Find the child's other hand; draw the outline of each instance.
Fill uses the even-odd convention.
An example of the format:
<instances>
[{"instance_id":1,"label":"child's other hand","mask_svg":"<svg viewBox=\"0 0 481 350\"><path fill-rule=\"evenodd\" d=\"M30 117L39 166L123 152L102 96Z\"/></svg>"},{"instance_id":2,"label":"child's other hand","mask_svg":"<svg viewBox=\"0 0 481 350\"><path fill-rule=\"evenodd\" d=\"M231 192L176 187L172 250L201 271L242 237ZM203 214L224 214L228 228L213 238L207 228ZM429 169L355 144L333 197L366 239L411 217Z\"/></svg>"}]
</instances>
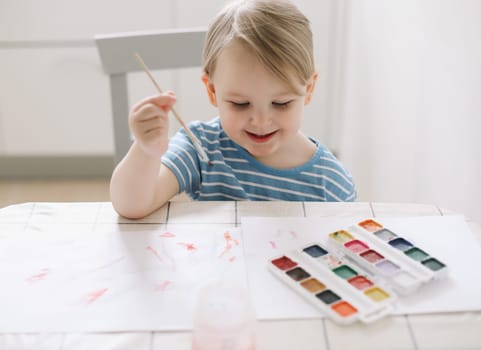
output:
<instances>
[{"instance_id":1,"label":"child's other hand","mask_svg":"<svg viewBox=\"0 0 481 350\"><path fill-rule=\"evenodd\" d=\"M166 151L168 147L169 118L168 114L176 100L174 92L167 92L160 95L146 98L135 105L129 115L129 126L135 138L135 141L146 155L160 158Z\"/></svg>"}]
</instances>

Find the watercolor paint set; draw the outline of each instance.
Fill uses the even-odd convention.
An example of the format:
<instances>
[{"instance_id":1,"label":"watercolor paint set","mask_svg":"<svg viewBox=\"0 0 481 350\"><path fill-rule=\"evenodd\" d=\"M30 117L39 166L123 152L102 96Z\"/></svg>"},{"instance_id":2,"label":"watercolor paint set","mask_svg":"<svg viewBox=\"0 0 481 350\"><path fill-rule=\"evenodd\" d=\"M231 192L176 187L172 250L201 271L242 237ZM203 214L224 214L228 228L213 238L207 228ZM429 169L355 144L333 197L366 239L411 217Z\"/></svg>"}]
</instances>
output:
<instances>
[{"instance_id":1,"label":"watercolor paint set","mask_svg":"<svg viewBox=\"0 0 481 350\"><path fill-rule=\"evenodd\" d=\"M434 279L439 278L447 273L447 266L437 258L432 256L409 239L390 230L373 219L366 219L344 230L337 231L329 234L329 244L373 275L381 276L395 292L401 295L411 294L424 284Z\"/></svg>"},{"instance_id":2,"label":"watercolor paint set","mask_svg":"<svg viewBox=\"0 0 481 350\"><path fill-rule=\"evenodd\" d=\"M358 321L368 323L383 317L391 312L392 305L396 298L395 294L378 282L363 275L358 267L332 254L320 244L314 243L297 250L293 250L269 260L269 267L271 272L292 288L314 306L339 324L348 324Z\"/></svg>"},{"instance_id":3,"label":"watercolor paint set","mask_svg":"<svg viewBox=\"0 0 481 350\"><path fill-rule=\"evenodd\" d=\"M347 228L330 233L325 245L316 242L284 253L268 260L268 267L272 273L327 316L336 322L345 325L358 321L369 323L385 316L391 312L399 295L403 296L415 292L418 288L432 280L444 276L447 271L447 266L437 258L432 256L409 239L390 230L372 219L367 219Z\"/></svg>"}]
</instances>

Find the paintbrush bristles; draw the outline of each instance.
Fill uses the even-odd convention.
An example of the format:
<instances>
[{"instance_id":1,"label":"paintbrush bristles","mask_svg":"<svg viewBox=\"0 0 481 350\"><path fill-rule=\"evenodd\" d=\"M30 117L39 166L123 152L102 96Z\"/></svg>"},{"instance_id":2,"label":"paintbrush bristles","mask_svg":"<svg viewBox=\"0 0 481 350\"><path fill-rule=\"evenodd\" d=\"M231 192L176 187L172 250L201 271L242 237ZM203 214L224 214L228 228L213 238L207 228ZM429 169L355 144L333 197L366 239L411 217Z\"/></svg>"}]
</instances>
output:
<instances>
[{"instance_id":1,"label":"paintbrush bristles","mask_svg":"<svg viewBox=\"0 0 481 350\"><path fill-rule=\"evenodd\" d=\"M172 105L171 110L174 116L184 129L191 140L201 159L207 162L209 161L209 159L201 144L201 143L188 127L184 121L177 112ZM158 93L160 94L164 93L152 75L149 69L139 54L135 52L135 56L138 62L150 79L154 85Z\"/></svg>"}]
</instances>

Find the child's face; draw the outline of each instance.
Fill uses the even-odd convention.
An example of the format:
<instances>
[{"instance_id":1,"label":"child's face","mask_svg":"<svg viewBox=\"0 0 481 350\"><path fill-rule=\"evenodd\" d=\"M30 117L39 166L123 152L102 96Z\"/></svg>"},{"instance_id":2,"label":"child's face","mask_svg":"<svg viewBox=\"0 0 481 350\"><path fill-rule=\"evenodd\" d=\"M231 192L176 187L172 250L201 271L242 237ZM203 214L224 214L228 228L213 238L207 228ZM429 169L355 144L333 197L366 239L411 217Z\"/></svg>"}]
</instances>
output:
<instances>
[{"instance_id":1,"label":"child's face","mask_svg":"<svg viewBox=\"0 0 481 350\"><path fill-rule=\"evenodd\" d=\"M253 156L261 162L268 163L274 159L279 160L284 155L290 154L289 149L296 146L302 137L299 131L307 93L311 92L314 84L305 86L299 85L296 90L303 92L302 96L275 76L264 67L262 63L239 43L235 43L223 50L218 59L213 77L203 77L211 101L219 110L222 125L228 136L245 149Z\"/></svg>"}]
</instances>

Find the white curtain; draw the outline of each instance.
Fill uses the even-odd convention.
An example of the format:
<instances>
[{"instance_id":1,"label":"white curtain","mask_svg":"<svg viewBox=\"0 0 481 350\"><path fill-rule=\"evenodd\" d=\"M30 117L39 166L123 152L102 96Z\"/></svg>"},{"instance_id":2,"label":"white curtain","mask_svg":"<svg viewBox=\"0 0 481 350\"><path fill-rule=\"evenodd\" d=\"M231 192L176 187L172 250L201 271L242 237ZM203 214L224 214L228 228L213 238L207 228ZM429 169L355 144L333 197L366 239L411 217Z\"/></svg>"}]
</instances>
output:
<instances>
[{"instance_id":1,"label":"white curtain","mask_svg":"<svg viewBox=\"0 0 481 350\"><path fill-rule=\"evenodd\" d=\"M392 1L370 0L334 0L332 4L338 22L333 28L332 42L337 42L330 58L334 72L331 81L336 90L332 95L331 118L335 132L331 143L343 162L351 171L357 183L360 200L429 203L460 212L481 224L481 0L414 0Z\"/></svg>"}]
</instances>

